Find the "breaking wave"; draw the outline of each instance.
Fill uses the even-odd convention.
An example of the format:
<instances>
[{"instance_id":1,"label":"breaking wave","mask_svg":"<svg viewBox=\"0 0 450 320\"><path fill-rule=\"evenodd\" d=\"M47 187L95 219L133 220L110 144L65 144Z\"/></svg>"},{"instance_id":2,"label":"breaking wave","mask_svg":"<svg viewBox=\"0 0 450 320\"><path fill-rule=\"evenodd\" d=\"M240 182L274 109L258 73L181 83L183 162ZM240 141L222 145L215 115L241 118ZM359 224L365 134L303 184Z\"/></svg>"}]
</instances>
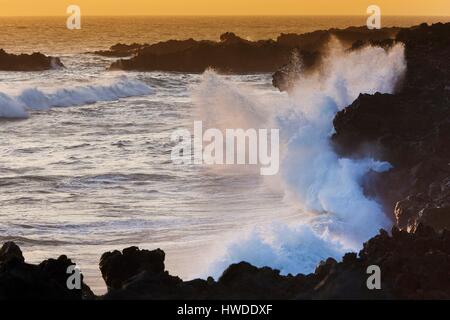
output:
<instances>
[{"instance_id":1,"label":"breaking wave","mask_svg":"<svg viewBox=\"0 0 450 320\"><path fill-rule=\"evenodd\" d=\"M255 106L262 105L264 110L260 126L271 124L280 129L282 149L281 178L284 187L285 199L302 213L289 223L277 221L274 211L271 226L260 226L233 236L221 250L215 249L216 258L204 273L217 276L230 264L245 260L259 267L268 266L278 269L284 274L310 273L321 260L331 257L338 259L347 251L360 249L363 242L376 234L380 228L389 228L391 223L376 200L366 196L361 185L362 178L370 171L382 172L391 169L390 163L370 158L358 159L343 158L335 153L330 143L330 137L334 130L332 121L336 113L352 103L360 93L392 93L406 70L403 45L399 44L388 50L377 47L368 47L357 51L347 52L337 41L332 41L327 55L320 70L313 74L301 75L289 95L279 94L277 99L259 98L252 96L247 89L235 86L210 71L204 74L203 83L195 94L196 105L201 109L206 108L210 101L215 101L216 109L203 111L202 115L207 117L209 113L220 114L221 126L225 126L223 119L231 118L229 125L233 129L233 119L238 119L242 123L247 122L243 118L249 115L248 123L254 124ZM273 108L272 115L267 113L267 104Z\"/></svg>"},{"instance_id":2,"label":"breaking wave","mask_svg":"<svg viewBox=\"0 0 450 320\"><path fill-rule=\"evenodd\" d=\"M7 94L0 91L0 118L28 118L28 110L43 110L55 107L66 107L86 105L101 101L113 101L122 98L147 95L151 94L153 91L149 86L139 80L131 79L125 76L121 76L115 78L84 85L78 85L53 89L49 91L33 87L21 90L18 94Z\"/></svg>"}]
</instances>

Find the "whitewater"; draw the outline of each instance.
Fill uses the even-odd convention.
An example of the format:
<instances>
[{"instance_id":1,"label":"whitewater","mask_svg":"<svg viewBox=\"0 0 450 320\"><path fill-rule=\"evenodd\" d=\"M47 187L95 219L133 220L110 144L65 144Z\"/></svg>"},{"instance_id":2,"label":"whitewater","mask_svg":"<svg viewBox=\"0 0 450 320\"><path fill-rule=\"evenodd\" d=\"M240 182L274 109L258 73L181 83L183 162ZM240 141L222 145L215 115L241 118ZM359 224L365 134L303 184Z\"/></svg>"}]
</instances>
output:
<instances>
[{"instance_id":1,"label":"whitewater","mask_svg":"<svg viewBox=\"0 0 450 320\"><path fill-rule=\"evenodd\" d=\"M339 157L332 148L330 138L334 131L333 120L336 113L349 105L362 93L392 93L406 70L403 45L398 44L387 51L378 47L367 47L357 51L349 52L335 39L330 42L327 55L320 70L312 74L302 74L296 82L288 97L277 98L272 101L266 97L250 98L247 92L222 80L214 73L208 72L204 75L204 83L196 97L201 108L207 109L203 114L214 115L212 122L219 126L227 126L224 122L229 121L228 126L236 125L235 116L239 114L241 126L269 125L279 128L284 141L281 184L284 188L284 200L306 213L288 224L277 221L275 211L272 225L257 226L233 236L225 250L214 249L222 253L205 273L218 276L231 263L247 261L259 267L270 266L279 270L284 274L312 273L319 262L329 257L339 260L346 251L360 251L363 242L375 235L381 228L390 229L391 222L377 201L366 196L361 185L362 179L369 171L382 172L390 169L391 165L381 159L366 158L362 159L351 159ZM255 105L267 105L259 116L255 116ZM211 100L217 102L212 111L209 105ZM202 104L202 96L209 102Z\"/></svg>"}]
</instances>

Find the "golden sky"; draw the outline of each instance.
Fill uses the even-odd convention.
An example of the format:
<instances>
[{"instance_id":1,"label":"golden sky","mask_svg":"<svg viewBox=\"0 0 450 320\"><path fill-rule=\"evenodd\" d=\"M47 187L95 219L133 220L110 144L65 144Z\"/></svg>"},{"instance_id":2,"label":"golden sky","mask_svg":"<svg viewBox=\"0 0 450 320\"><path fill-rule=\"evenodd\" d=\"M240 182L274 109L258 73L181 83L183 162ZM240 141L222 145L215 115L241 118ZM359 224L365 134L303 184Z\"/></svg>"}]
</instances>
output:
<instances>
[{"instance_id":1,"label":"golden sky","mask_svg":"<svg viewBox=\"0 0 450 320\"><path fill-rule=\"evenodd\" d=\"M83 15L365 15L367 6L374 4L381 6L382 14L389 15L421 15L450 16L450 0L73 0L69 1L63 0L0 0L0 16L32 16L65 15L67 6L73 4L80 6Z\"/></svg>"}]
</instances>

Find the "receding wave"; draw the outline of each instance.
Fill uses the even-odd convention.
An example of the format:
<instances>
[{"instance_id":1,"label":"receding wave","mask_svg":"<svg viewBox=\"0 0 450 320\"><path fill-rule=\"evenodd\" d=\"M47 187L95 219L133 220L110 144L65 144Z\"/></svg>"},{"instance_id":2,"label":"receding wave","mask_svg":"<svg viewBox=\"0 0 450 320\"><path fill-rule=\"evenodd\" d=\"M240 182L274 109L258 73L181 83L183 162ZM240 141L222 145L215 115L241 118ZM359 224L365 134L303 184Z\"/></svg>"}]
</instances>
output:
<instances>
[{"instance_id":1,"label":"receding wave","mask_svg":"<svg viewBox=\"0 0 450 320\"><path fill-rule=\"evenodd\" d=\"M11 95L0 91L0 118L28 118L28 110L45 110L54 107L66 107L86 105L101 101L112 101L127 97L148 95L153 93L153 89L139 80L131 79L125 76L118 77L89 84L57 88L49 91L34 87L29 88L25 88L17 94Z\"/></svg>"}]
</instances>

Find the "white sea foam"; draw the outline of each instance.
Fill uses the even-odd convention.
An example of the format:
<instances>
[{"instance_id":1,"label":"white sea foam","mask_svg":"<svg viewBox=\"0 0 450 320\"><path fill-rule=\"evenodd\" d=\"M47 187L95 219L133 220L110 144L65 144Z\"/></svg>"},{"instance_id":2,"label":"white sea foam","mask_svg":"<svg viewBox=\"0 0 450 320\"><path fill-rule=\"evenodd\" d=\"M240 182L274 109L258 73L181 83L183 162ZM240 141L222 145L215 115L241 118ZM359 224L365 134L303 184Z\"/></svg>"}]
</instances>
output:
<instances>
[{"instance_id":1,"label":"white sea foam","mask_svg":"<svg viewBox=\"0 0 450 320\"><path fill-rule=\"evenodd\" d=\"M285 186L286 199L303 212L296 220L288 224L274 222L272 226L258 227L235 236L225 247L214 261L205 274L219 275L227 265L244 260L259 266L271 266L285 273L303 273L312 272L317 263L330 256L338 259L346 250L359 250L363 242L377 233L380 228L389 228L391 223L376 200L368 198L363 192L360 179L371 170L379 172L391 169L389 163L369 158L357 160L338 157L330 144L330 137L334 130L332 122L336 113L354 101L360 93L391 93L406 70L403 45L397 45L387 51L377 47L368 47L358 51L346 52L336 41L332 41L322 67L317 73L301 76L289 96L281 95L277 102L273 104L274 111L271 119L264 118L264 124L271 123L279 127L284 144L281 168L282 180ZM205 108L205 101L215 101L220 107L220 115L232 111L228 118L246 122L240 118L250 115L248 122L254 124L254 106L262 103L247 95L247 91L229 84L209 71L204 78L204 83L196 94L197 106ZM226 106L231 99L233 106ZM276 222L276 211L273 218Z\"/></svg>"},{"instance_id":2,"label":"white sea foam","mask_svg":"<svg viewBox=\"0 0 450 320\"><path fill-rule=\"evenodd\" d=\"M11 94L0 92L0 118L27 118L29 110L43 110L54 107L65 107L86 105L101 101L113 101L118 99L127 97L148 95L154 92L149 86L139 80L131 79L125 76L120 76L111 79L107 79L82 85L78 84L69 86L59 87L52 89L44 89L37 87L27 87L22 89L18 92Z\"/></svg>"}]
</instances>

